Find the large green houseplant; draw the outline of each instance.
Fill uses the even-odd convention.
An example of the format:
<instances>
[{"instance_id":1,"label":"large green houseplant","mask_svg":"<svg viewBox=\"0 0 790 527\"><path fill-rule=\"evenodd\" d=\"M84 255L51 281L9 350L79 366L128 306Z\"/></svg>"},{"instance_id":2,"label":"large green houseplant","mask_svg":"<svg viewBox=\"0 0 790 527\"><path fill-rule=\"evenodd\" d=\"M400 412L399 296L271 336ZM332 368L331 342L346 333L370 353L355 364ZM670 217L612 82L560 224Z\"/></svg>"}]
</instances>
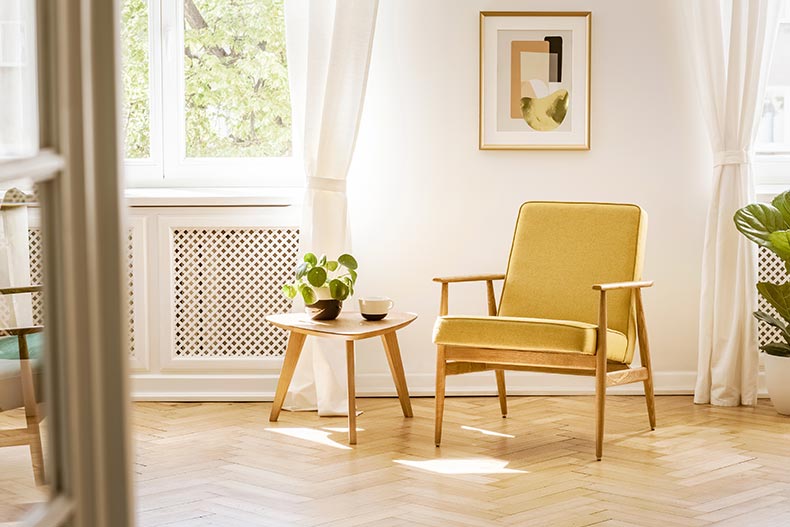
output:
<instances>
[{"instance_id":1,"label":"large green houseplant","mask_svg":"<svg viewBox=\"0 0 790 527\"><path fill-rule=\"evenodd\" d=\"M766 355L766 378L769 394L776 409L783 414L790 414L790 280L781 283L765 282L758 282L756 286L759 293L775 310L779 317L758 309L753 315L759 320L777 329L782 339L759 346ZM758 203L750 204L738 210L734 217L735 226L747 239L772 252L782 260L788 273L790 273L790 190L775 196L771 203Z\"/></svg>"},{"instance_id":2,"label":"large green houseplant","mask_svg":"<svg viewBox=\"0 0 790 527\"><path fill-rule=\"evenodd\" d=\"M355 258L349 254L342 254L335 260L328 260L325 254L319 257L312 253L307 253L300 264L296 267L294 282L283 285L282 291L284 295L291 299L300 294L306 306L307 313L315 320L331 320L338 316L342 308L342 302L353 294L356 281L358 264Z\"/></svg>"}]
</instances>

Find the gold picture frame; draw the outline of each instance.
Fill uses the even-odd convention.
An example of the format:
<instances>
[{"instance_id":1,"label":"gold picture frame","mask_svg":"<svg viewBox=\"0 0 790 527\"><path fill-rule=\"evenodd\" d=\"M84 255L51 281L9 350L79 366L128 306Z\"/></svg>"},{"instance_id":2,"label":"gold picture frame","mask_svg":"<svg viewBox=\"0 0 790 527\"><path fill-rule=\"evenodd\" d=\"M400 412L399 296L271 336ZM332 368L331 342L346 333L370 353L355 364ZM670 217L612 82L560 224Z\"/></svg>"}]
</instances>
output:
<instances>
[{"instance_id":1,"label":"gold picture frame","mask_svg":"<svg viewBox=\"0 0 790 527\"><path fill-rule=\"evenodd\" d=\"M591 12L540 12L484 11L480 13L479 68L479 149L484 150L590 150Z\"/></svg>"}]
</instances>

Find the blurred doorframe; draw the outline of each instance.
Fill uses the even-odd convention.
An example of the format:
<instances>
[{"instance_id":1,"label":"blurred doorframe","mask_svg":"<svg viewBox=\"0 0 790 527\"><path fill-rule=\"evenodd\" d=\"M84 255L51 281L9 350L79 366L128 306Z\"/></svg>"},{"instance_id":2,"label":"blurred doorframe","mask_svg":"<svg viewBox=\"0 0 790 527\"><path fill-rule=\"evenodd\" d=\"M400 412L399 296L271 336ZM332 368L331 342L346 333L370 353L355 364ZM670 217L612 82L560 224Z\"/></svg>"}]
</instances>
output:
<instances>
[{"instance_id":1,"label":"blurred doorframe","mask_svg":"<svg viewBox=\"0 0 790 527\"><path fill-rule=\"evenodd\" d=\"M125 217L122 196L121 150L118 134L119 99L118 0L36 0L36 16L40 150L35 156L0 164L0 181L22 176L37 180L42 213L46 335L45 363L47 371L48 456L47 476L52 498L23 521L24 526L124 527L134 525L130 466L129 399L127 372L127 323L124 314L123 246Z\"/></svg>"}]
</instances>

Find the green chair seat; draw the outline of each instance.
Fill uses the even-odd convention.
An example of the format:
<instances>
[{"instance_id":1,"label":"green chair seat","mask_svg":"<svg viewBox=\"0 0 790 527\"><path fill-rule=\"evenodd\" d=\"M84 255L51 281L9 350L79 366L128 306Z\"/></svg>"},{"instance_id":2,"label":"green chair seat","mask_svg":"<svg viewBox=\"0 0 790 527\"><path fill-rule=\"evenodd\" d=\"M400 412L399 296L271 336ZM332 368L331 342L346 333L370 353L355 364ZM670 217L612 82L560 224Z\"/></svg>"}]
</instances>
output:
<instances>
[{"instance_id":1,"label":"green chair seat","mask_svg":"<svg viewBox=\"0 0 790 527\"><path fill-rule=\"evenodd\" d=\"M0 412L23 406L21 383L20 379L21 371L19 357L18 337L13 336L0 337ZM41 387L41 368L44 338L42 333L27 334L28 349L33 369L34 379L34 384L40 400Z\"/></svg>"}]
</instances>

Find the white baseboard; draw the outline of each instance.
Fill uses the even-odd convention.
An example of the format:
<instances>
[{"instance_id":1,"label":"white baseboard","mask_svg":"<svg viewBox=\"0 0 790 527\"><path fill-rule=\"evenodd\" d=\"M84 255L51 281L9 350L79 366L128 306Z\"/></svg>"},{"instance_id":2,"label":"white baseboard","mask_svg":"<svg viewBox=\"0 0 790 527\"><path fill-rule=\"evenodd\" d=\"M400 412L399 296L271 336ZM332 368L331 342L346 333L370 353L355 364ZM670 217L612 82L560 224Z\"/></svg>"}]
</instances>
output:
<instances>
[{"instance_id":1,"label":"white baseboard","mask_svg":"<svg viewBox=\"0 0 790 527\"><path fill-rule=\"evenodd\" d=\"M261 374L132 374L131 381L133 399L140 401L272 401L279 373ZM588 395L594 393L593 377L542 374L527 372L507 372L507 392L513 395ZM496 394L493 372L483 372L448 378L446 394L450 396L479 396ZM696 373L692 371L654 372L655 394L660 395L687 395L693 393ZM394 385L389 373L360 373L356 377L357 395L361 397L395 397ZM435 377L429 373L407 374L407 382L411 396L433 396ZM608 393L623 395L643 395L642 383L609 388ZM761 397L764 392L764 384L761 372Z\"/></svg>"}]
</instances>

